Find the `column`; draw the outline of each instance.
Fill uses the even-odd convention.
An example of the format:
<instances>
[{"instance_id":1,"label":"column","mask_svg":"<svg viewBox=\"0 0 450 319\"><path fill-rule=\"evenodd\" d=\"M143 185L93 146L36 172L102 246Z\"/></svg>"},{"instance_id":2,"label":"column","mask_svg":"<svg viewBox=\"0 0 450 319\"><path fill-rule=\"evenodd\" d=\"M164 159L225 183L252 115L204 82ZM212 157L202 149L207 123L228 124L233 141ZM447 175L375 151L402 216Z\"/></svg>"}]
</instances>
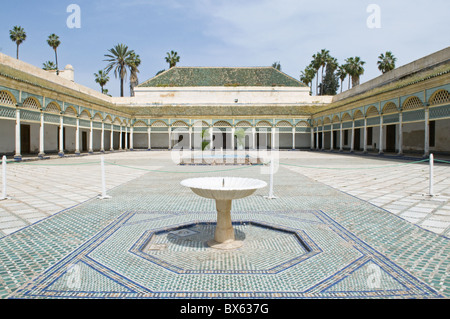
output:
<instances>
[{"instance_id":1,"label":"column","mask_svg":"<svg viewBox=\"0 0 450 319\"><path fill-rule=\"evenodd\" d=\"M402 121L403 123L403 117L402 110L400 110L399 115L399 135L398 146L399 152L398 150L398 155L403 155L403 126Z\"/></svg>"},{"instance_id":2,"label":"column","mask_svg":"<svg viewBox=\"0 0 450 319\"><path fill-rule=\"evenodd\" d=\"M92 154L93 152L93 120L91 117L90 121L90 125L89 140L89 153Z\"/></svg>"},{"instance_id":3,"label":"column","mask_svg":"<svg viewBox=\"0 0 450 319\"><path fill-rule=\"evenodd\" d=\"M189 129L189 150L192 150L192 127L190 124L188 131Z\"/></svg>"},{"instance_id":4,"label":"column","mask_svg":"<svg viewBox=\"0 0 450 319\"><path fill-rule=\"evenodd\" d=\"M384 115L380 114L380 127L379 144L379 153L381 156L384 152L383 151L383 116Z\"/></svg>"},{"instance_id":5,"label":"column","mask_svg":"<svg viewBox=\"0 0 450 319\"><path fill-rule=\"evenodd\" d=\"M252 127L252 148L255 150L257 148L256 141L256 127Z\"/></svg>"},{"instance_id":6,"label":"column","mask_svg":"<svg viewBox=\"0 0 450 319\"><path fill-rule=\"evenodd\" d=\"M355 123L353 119L352 123L352 127L351 134L352 132L351 143L351 148L350 152L353 153L354 151L355 134Z\"/></svg>"},{"instance_id":7,"label":"column","mask_svg":"<svg viewBox=\"0 0 450 319\"><path fill-rule=\"evenodd\" d=\"M296 139L295 141L296 135L296 128L295 125L292 129L292 150L295 150L296 148Z\"/></svg>"},{"instance_id":8,"label":"column","mask_svg":"<svg viewBox=\"0 0 450 319\"><path fill-rule=\"evenodd\" d=\"M330 135L331 133L330 142L330 150L333 151L334 149L334 132L333 127L334 129L334 125L332 122L331 127L331 131Z\"/></svg>"},{"instance_id":9,"label":"column","mask_svg":"<svg viewBox=\"0 0 450 319\"><path fill-rule=\"evenodd\" d=\"M323 151L325 148L325 135L324 128L324 124L322 124L322 133L321 131L322 139L322 145L321 150Z\"/></svg>"},{"instance_id":10,"label":"column","mask_svg":"<svg viewBox=\"0 0 450 319\"><path fill-rule=\"evenodd\" d=\"M122 128L122 123L120 126L120 130L119 145L119 150L122 150L123 148L122 143L123 135L122 137L123 133Z\"/></svg>"},{"instance_id":11,"label":"column","mask_svg":"<svg viewBox=\"0 0 450 319\"><path fill-rule=\"evenodd\" d=\"M235 129L234 125L231 129L231 149L234 153L235 147Z\"/></svg>"},{"instance_id":12,"label":"column","mask_svg":"<svg viewBox=\"0 0 450 319\"><path fill-rule=\"evenodd\" d=\"M319 128L317 125L316 136L316 150L319 150Z\"/></svg>"},{"instance_id":13,"label":"column","mask_svg":"<svg viewBox=\"0 0 450 319\"><path fill-rule=\"evenodd\" d=\"M314 128L312 125L310 128L310 149L311 151L314 150Z\"/></svg>"},{"instance_id":14,"label":"column","mask_svg":"<svg viewBox=\"0 0 450 319\"><path fill-rule=\"evenodd\" d=\"M38 157L42 159L44 156L45 155L44 150L44 144L45 146L44 139L44 114L42 110L41 109L40 120L40 133L39 146L40 144L39 150L40 148L39 152Z\"/></svg>"},{"instance_id":15,"label":"column","mask_svg":"<svg viewBox=\"0 0 450 319\"><path fill-rule=\"evenodd\" d=\"M59 151L58 155L61 157L65 156L64 155L64 125L63 116L61 113L60 118L60 123L59 140Z\"/></svg>"},{"instance_id":16,"label":"column","mask_svg":"<svg viewBox=\"0 0 450 319\"><path fill-rule=\"evenodd\" d=\"M134 132L134 128L132 125L130 128L130 151L133 151L133 147L134 143L133 142Z\"/></svg>"},{"instance_id":17,"label":"column","mask_svg":"<svg viewBox=\"0 0 450 319\"><path fill-rule=\"evenodd\" d=\"M17 108L16 111L16 117L15 136L15 154L14 159L19 161L22 159L21 152L21 131L20 109Z\"/></svg>"},{"instance_id":18,"label":"column","mask_svg":"<svg viewBox=\"0 0 450 319\"><path fill-rule=\"evenodd\" d=\"M340 122L340 145L339 152L343 152L343 124L344 123Z\"/></svg>"},{"instance_id":19,"label":"column","mask_svg":"<svg viewBox=\"0 0 450 319\"><path fill-rule=\"evenodd\" d=\"M366 153L367 153L367 141L368 143L367 134L367 118L364 118L364 147L363 152Z\"/></svg>"},{"instance_id":20,"label":"column","mask_svg":"<svg viewBox=\"0 0 450 319\"><path fill-rule=\"evenodd\" d=\"M79 123L79 119L77 116L76 120L76 124L75 141L75 153L76 155L80 155L80 144Z\"/></svg>"},{"instance_id":21,"label":"column","mask_svg":"<svg viewBox=\"0 0 450 319\"><path fill-rule=\"evenodd\" d=\"M425 122L424 120L425 126L425 134L424 153L424 157L428 157L430 152L429 151L429 111L428 107L425 106Z\"/></svg>"},{"instance_id":22,"label":"column","mask_svg":"<svg viewBox=\"0 0 450 319\"><path fill-rule=\"evenodd\" d=\"M148 127L148 150L151 150L151 127Z\"/></svg>"},{"instance_id":23,"label":"column","mask_svg":"<svg viewBox=\"0 0 450 319\"><path fill-rule=\"evenodd\" d=\"M101 137L101 150L99 150L103 153L105 152L104 147L104 122L102 121Z\"/></svg>"},{"instance_id":24,"label":"column","mask_svg":"<svg viewBox=\"0 0 450 319\"><path fill-rule=\"evenodd\" d=\"M171 137L172 139L172 133L171 126L168 126L168 132L169 140L168 138L169 142L168 140L169 144L168 149L171 150L172 148L172 142Z\"/></svg>"},{"instance_id":25,"label":"column","mask_svg":"<svg viewBox=\"0 0 450 319\"><path fill-rule=\"evenodd\" d=\"M213 126L210 126L210 150L213 150L214 146L213 143L213 132L214 134Z\"/></svg>"},{"instance_id":26,"label":"column","mask_svg":"<svg viewBox=\"0 0 450 319\"><path fill-rule=\"evenodd\" d=\"M125 150L128 150L128 125L129 124L125 125Z\"/></svg>"},{"instance_id":27,"label":"column","mask_svg":"<svg viewBox=\"0 0 450 319\"><path fill-rule=\"evenodd\" d=\"M275 146L276 142L275 144L276 138L276 129L277 128L273 127L271 129L271 149L274 150L275 150L276 144Z\"/></svg>"},{"instance_id":28,"label":"column","mask_svg":"<svg viewBox=\"0 0 450 319\"><path fill-rule=\"evenodd\" d=\"M114 151L114 126L115 125L111 124L111 128L110 143L110 151Z\"/></svg>"}]
</instances>

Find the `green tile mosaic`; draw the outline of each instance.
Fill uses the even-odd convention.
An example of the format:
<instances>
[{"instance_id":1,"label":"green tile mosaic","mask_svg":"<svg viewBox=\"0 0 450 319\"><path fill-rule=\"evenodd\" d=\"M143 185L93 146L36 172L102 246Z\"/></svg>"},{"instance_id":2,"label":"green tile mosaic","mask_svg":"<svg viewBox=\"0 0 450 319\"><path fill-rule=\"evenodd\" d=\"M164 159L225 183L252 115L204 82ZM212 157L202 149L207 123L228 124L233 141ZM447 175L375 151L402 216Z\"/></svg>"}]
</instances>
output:
<instances>
[{"instance_id":1,"label":"green tile mosaic","mask_svg":"<svg viewBox=\"0 0 450 319\"><path fill-rule=\"evenodd\" d=\"M245 244L241 251L220 255L201 244L211 233L210 223L215 220L214 201L200 198L178 184L182 180L200 170L218 170L205 167L176 167L174 173L150 173L110 191L112 199L103 201L94 199L0 239L0 298L209 298L213 297L238 298L437 298L450 296L449 271L450 240L415 226L375 206L283 168L276 175L275 194L280 197L275 200L264 199L267 190L259 190L253 196L233 202L232 214L239 236L244 239ZM250 167L244 170L202 174L200 176L240 176L255 177L268 181L269 177L261 174L259 167ZM163 249L151 251L153 257L159 255L158 262L145 257L145 245L149 239ZM187 226L196 234L190 237L173 237L169 232ZM298 233L308 246L299 245L293 239L292 232ZM291 262L303 255L309 255L300 262ZM291 231L282 234L281 229Z\"/></svg>"}]
</instances>

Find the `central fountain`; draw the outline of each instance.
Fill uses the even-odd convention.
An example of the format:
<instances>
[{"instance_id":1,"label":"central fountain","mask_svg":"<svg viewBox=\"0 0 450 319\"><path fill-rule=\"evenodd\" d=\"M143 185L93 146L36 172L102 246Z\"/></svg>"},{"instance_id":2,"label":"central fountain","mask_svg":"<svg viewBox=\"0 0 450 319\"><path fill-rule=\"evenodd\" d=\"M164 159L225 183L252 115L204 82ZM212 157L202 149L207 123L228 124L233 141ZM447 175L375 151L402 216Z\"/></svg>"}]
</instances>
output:
<instances>
[{"instance_id":1,"label":"central fountain","mask_svg":"<svg viewBox=\"0 0 450 319\"><path fill-rule=\"evenodd\" d=\"M217 220L214 239L207 242L209 246L216 249L229 250L241 248L244 242L235 240L235 233L232 225L231 214L232 200L241 199L250 196L258 189L266 187L267 183L260 180L247 178L229 177L206 177L202 178L196 178L183 180L180 185L190 188L196 194L202 197L216 200Z\"/></svg>"}]
</instances>

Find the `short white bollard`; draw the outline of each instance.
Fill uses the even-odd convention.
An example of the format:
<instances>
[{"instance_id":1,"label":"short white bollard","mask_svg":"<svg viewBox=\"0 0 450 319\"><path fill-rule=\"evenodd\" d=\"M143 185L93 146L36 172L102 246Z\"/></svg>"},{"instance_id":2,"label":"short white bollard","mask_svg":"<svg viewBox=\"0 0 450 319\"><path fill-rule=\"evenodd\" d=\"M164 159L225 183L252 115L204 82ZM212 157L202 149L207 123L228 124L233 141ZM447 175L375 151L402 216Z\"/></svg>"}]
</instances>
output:
<instances>
[{"instance_id":1,"label":"short white bollard","mask_svg":"<svg viewBox=\"0 0 450 319\"><path fill-rule=\"evenodd\" d=\"M429 161L429 196L433 197L434 195L433 185L434 183L433 178L434 180L434 155L432 154L430 154Z\"/></svg>"},{"instance_id":2,"label":"short white bollard","mask_svg":"<svg viewBox=\"0 0 450 319\"><path fill-rule=\"evenodd\" d=\"M101 156L101 170L102 188L102 194L97 198L102 199L110 199L111 197L106 194L106 186L105 173L105 169L104 158L105 157Z\"/></svg>"},{"instance_id":3,"label":"short white bollard","mask_svg":"<svg viewBox=\"0 0 450 319\"><path fill-rule=\"evenodd\" d=\"M7 189L6 182L7 184L6 171L6 167L7 161L6 156L3 156L2 159L2 196L0 199L0 200L4 200L8 199L7 194Z\"/></svg>"},{"instance_id":4,"label":"short white bollard","mask_svg":"<svg viewBox=\"0 0 450 319\"><path fill-rule=\"evenodd\" d=\"M273 185L274 167L274 160L272 155L271 159L270 166L270 170L269 187L269 195L267 196L265 196L265 198L270 199L275 199L278 197L274 196Z\"/></svg>"}]
</instances>

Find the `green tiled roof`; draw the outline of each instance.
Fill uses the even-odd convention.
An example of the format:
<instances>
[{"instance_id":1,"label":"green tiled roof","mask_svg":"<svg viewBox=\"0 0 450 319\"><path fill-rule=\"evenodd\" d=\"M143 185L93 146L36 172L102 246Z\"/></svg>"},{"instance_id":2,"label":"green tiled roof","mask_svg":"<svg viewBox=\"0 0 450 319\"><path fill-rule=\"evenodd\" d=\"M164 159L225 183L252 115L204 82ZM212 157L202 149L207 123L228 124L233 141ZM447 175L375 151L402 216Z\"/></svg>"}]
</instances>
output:
<instances>
[{"instance_id":1,"label":"green tiled roof","mask_svg":"<svg viewBox=\"0 0 450 319\"><path fill-rule=\"evenodd\" d=\"M236 86L245 86L268 87L276 86L293 87L306 87L303 83L272 67L255 67L241 68L237 67L233 68L228 67L174 67L143 83L138 87L194 87L205 86L220 87L227 86L231 87Z\"/></svg>"}]
</instances>

